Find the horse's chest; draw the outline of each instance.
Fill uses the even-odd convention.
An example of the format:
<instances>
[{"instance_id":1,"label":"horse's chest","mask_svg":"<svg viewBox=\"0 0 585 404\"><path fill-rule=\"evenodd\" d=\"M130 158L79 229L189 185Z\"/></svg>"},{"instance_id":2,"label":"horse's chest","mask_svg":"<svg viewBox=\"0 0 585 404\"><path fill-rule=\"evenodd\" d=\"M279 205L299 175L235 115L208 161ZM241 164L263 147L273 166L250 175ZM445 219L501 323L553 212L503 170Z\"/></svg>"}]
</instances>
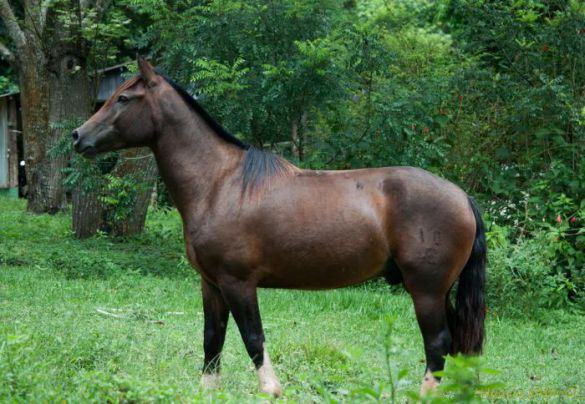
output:
<instances>
[{"instance_id":1,"label":"horse's chest","mask_svg":"<svg viewBox=\"0 0 585 404\"><path fill-rule=\"evenodd\" d=\"M206 261L206 256L205 252L207 246L207 251L209 251L209 246L205 245L208 243L202 243L199 241L200 237L195 231L189 231L188 227L186 227L184 233L184 237L187 257L190 263L198 273L200 273L202 277L215 283L215 281L211 267Z\"/></svg>"}]
</instances>

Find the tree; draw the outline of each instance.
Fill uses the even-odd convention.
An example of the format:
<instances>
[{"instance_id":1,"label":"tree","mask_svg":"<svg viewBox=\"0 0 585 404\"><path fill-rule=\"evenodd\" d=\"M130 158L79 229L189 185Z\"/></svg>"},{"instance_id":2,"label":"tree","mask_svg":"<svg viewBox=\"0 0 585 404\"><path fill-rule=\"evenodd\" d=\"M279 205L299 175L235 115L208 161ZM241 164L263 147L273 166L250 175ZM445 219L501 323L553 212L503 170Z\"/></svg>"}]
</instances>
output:
<instances>
[{"instance_id":1,"label":"tree","mask_svg":"<svg viewBox=\"0 0 585 404\"><path fill-rule=\"evenodd\" d=\"M136 184L122 177L133 175L143 183L152 185L156 171L152 159L134 160L135 152L122 152L113 160L118 163L107 164L107 171L83 169L84 164L76 156L70 161L70 131L91 114L94 108L99 69L115 62L123 43L122 39L128 36L128 20L123 13L132 9L110 7L111 0L60 0L49 2L38 0L30 0L11 5L7 0L0 0L0 15L11 45L0 44L0 50L16 71L20 85L29 190L28 210L36 213L60 211L66 206L64 175L68 164L85 174L68 180L73 196L73 225L75 236L82 238L90 236L102 229L120 235L134 234L142 230L150 195L149 189L129 189ZM117 190L115 184L122 184L127 188L122 191ZM113 161L111 156L104 159Z\"/></svg>"},{"instance_id":2,"label":"tree","mask_svg":"<svg viewBox=\"0 0 585 404\"><path fill-rule=\"evenodd\" d=\"M222 0L201 2L146 0L154 22L148 27L147 38L152 44L152 51L172 76L191 87L214 116L227 127L258 147L292 144L291 149L275 147L305 166L316 168L337 167L341 168L396 164L409 164L432 168L443 159L446 146L441 138L425 131L439 129L446 119L439 114L440 105L453 95L447 90L457 59L448 36L424 26L429 2L373 1L360 3L319 0L247 1Z\"/></svg>"},{"instance_id":3,"label":"tree","mask_svg":"<svg viewBox=\"0 0 585 404\"><path fill-rule=\"evenodd\" d=\"M332 44L324 40L342 9L339 2L330 0L245 1L221 0L210 2L192 2L180 1L172 3L158 0L151 0L144 2L134 2L149 10L153 22L148 29L146 37L152 45L153 54L173 77L196 92L211 113L227 127L258 147L274 146L280 142L292 143L294 155L299 161L304 159L304 135L310 122L308 118L314 107L338 91L338 81L332 71Z\"/></svg>"},{"instance_id":4,"label":"tree","mask_svg":"<svg viewBox=\"0 0 585 404\"><path fill-rule=\"evenodd\" d=\"M560 211L570 216L577 210L580 202L585 199L585 128L582 124L581 110L585 104L585 33L582 29L585 25L585 3L579 1L553 2L536 0L525 2L499 2L458 0L450 2L444 19L459 47L476 59L475 67L462 73L461 81L454 84L467 94L463 107L464 117L454 131L474 133L473 137L460 137L460 147L468 149L468 155L460 161L469 175L479 179L476 189L504 202L517 201L517 215L509 215L512 220L525 218L528 213L524 207L530 205L535 217L555 217Z\"/></svg>"},{"instance_id":5,"label":"tree","mask_svg":"<svg viewBox=\"0 0 585 404\"><path fill-rule=\"evenodd\" d=\"M62 172L67 160L66 155L50 158L47 152L56 145L62 132L55 124L88 116L92 110L92 100L88 75L88 65L89 45L83 36L83 26L86 22L86 16L90 15L97 20L101 19L111 0L82 1L67 0L49 2L38 0L26 0L13 6L6 0L0 0L0 16L12 44L0 44L2 54L13 66L17 73L20 88L27 169L27 181L29 185L28 210L36 213L61 211L66 203L62 182Z\"/></svg>"}]
</instances>

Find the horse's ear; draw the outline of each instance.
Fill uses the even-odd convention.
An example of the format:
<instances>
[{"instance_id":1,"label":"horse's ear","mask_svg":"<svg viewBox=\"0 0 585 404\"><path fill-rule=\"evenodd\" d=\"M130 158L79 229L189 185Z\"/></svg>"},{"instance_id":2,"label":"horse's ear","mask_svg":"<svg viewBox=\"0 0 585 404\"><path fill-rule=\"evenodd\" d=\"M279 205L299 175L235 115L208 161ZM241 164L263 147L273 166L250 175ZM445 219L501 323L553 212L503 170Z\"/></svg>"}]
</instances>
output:
<instances>
[{"instance_id":1,"label":"horse's ear","mask_svg":"<svg viewBox=\"0 0 585 404\"><path fill-rule=\"evenodd\" d=\"M151 87L155 86L158 82L158 76L153 66L145 59L139 55L137 57L137 61L139 68L141 77L147 85L147 86Z\"/></svg>"}]
</instances>

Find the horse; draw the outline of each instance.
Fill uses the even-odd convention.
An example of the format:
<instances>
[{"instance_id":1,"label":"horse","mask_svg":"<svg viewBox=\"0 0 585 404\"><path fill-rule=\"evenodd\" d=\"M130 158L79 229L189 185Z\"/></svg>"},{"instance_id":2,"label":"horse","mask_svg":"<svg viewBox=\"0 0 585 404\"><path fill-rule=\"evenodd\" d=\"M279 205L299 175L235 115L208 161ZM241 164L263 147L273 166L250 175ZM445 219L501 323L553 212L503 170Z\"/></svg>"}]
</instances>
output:
<instances>
[{"instance_id":1,"label":"horse","mask_svg":"<svg viewBox=\"0 0 585 404\"><path fill-rule=\"evenodd\" d=\"M440 379L432 373L443 369L447 353L481 354L484 338L486 243L482 219L475 201L456 185L421 169L409 167L394 167L332 171L303 170L277 155L245 144L218 124L189 93L140 56L137 61L140 73L122 84L96 113L72 133L74 150L89 159L100 153L126 148L148 146L153 152L161 175L182 219L186 253L191 264L200 273L204 318L202 386L216 389L219 385L220 358L230 312L234 318L248 353L256 368L260 391L278 398L283 392L267 353L257 298L257 288L286 288L317 290L345 287L383 276L391 284L402 284L412 299L417 320L423 338L426 363L421 392L435 389ZM454 307L451 302L451 289L458 279Z\"/></svg>"}]
</instances>

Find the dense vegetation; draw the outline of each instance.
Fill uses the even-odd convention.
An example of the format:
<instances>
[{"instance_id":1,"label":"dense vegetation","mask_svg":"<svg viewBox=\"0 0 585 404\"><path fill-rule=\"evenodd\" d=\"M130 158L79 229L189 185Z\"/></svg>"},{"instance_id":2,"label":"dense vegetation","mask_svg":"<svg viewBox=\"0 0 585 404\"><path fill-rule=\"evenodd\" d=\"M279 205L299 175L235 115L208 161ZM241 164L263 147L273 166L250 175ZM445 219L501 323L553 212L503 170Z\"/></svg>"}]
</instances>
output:
<instances>
[{"instance_id":1,"label":"dense vegetation","mask_svg":"<svg viewBox=\"0 0 585 404\"><path fill-rule=\"evenodd\" d=\"M492 303L520 313L532 313L536 308L584 306L585 298L585 60L585 3L578 1L535 1L496 2L476 0L428 1L364 1L288 0L279 2L220 0L206 2L149 0L135 3L151 22L142 39L146 51L172 76L198 94L202 103L228 128L254 145L271 148L308 168L351 168L394 165L420 166L456 182L481 201L491 229L492 244L500 247L494 261L506 264L500 270L490 270ZM523 302L508 308L507 301Z\"/></svg>"},{"instance_id":2,"label":"dense vegetation","mask_svg":"<svg viewBox=\"0 0 585 404\"><path fill-rule=\"evenodd\" d=\"M199 390L199 372L202 361L203 318L198 275L185 263L178 214L172 211L151 210L144 235L120 241L102 235L81 242L71 236L71 220L67 214L35 216L24 212L25 202L0 199L0 364L0 402L112 402L205 401L258 402L255 375L234 322L230 321L223 362L223 390L209 396ZM418 389L424 368L422 343L409 295L393 291L383 282L375 282L357 287L324 292L261 290L260 303L273 363L283 383L285 398L296 402L389 401L391 392L386 355L388 351L399 400L403 400L407 391ZM585 343L585 326L581 316L562 311L548 311L535 318L513 319L491 309L487 317L488 338L482 366L499 370L499 375L483 374L482 385L503 381L506 385L479 393L484 398L496 400L556 401L578 401L585 393L579 376L584 366L582 348ZM388 315L394 317L392 340L387 351ZM491 268L501 268L496 261Z\"/></svg>"}]
</instances>

